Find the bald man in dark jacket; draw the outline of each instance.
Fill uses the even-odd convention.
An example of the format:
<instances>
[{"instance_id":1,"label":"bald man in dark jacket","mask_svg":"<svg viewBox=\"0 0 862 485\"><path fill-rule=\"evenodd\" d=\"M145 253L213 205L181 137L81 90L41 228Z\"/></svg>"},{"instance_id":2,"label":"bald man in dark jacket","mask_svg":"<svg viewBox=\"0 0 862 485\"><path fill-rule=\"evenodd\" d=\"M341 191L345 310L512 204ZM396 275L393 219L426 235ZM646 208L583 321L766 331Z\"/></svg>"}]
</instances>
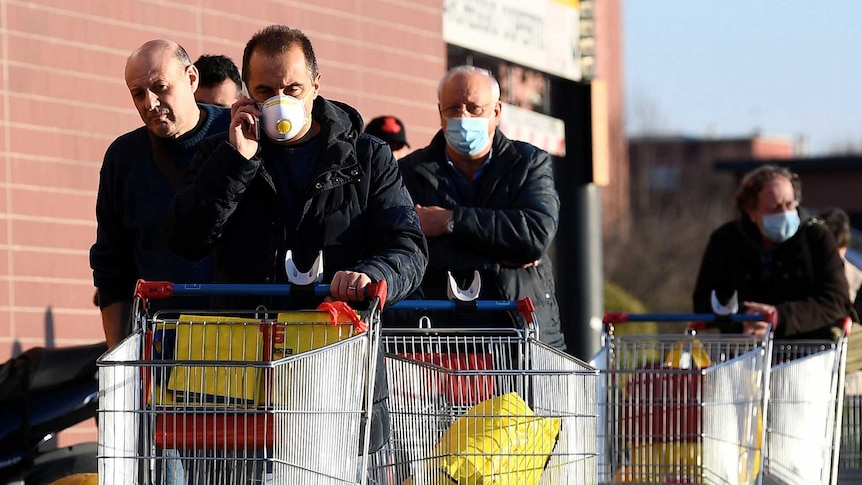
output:
<instances>
[{"instance_id":1,"label":"bald man in dark jacket","mask_svg":"<svg viewBox=\"0 0 862 485\"><path fill-rule=\"evenodd\" d=\"M501 109L497 81L486 71L468 65L452 69L443 79L439 93L441 129L429 145L410 154L399 162L406 186L414 200L429 247L429 264L421 287L427 299L446 299L447 271L451 271L462 286L471 279L474 270L479 270L482 286L481 299L511 299L531 298L536 305L540 341L559 349L565 349L555 292L553 273L548 251L557 230L560 205L554 182L551 160L547 152L527 143L509 140L498 128ZM444 324L503 326L499 314L465 315ZM514 323L520 326L525 322L519 314Z\"/></svg>"}]
</instances>

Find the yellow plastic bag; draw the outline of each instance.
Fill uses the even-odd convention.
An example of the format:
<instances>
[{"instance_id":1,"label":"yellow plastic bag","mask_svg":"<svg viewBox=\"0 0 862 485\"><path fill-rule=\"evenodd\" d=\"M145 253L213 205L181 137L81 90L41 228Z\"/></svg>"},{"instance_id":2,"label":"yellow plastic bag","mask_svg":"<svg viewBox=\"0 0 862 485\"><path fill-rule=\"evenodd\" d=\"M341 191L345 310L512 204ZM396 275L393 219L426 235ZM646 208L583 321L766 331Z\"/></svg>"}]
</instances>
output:
<instances>
[{"instance_id":1,"label":"yellow plastic bag","mask_svg":"<svg viewBox=\"0 0 862 485\"><path fill-rule=\"evenodd\" d=\"M434 475L448 478L444 483L463 485L537 485L549 456L555 445L560 431L561 419L540 417L535 414L517 393L510 393L481 402L456 419L435 446L433 457Z\"/></svg>"},{"instance_id":2,"label":"yellow plastic bag","mask_svg":"<svg viewBox=\"0 0 862 485\"><path fill-rule=\"evenodd\" d=\"M181 360L214 362L259 361L263 360L263 337L260 320L218 316L180 315L176 327L176 341L175 360ZM167 387L173 394L175 402L199 405L226 404L253 404L257 398L260 370L252 366L234 367L216 364L204 366L181 365L173 368Z\"/></svg>"},{"instance_id":3,"label":"yellow plastic bag","mask_svg":"<svg viewBox=\"0 0 862 485\"><path fill-rule=\"evenodd\" d=\"M617 470L614 481L622 483L666 483L669 478L684 479L685 481L679 483L702 483L701 478L702 473L701 468L702 463L701 446L697 443L673 442L637 443L630 448L630 464Z\"/></svg>"},{"instance_id":4,"label":"yellow plastic bag","mask_svg":"<svg viewBox=\"0 0 862 485\"><path fill-rule=\"evenodd\" d=\"M155 403L165 405L177 403L200 405L226 404L250 406L267 402L270 397L265 395L265 387L261 382L263 369L252 365L237 367L218 365L218 362L256 362L271 361L295 355L343 340L352 335L351 316L343 312L334 320L326 311L296 311L279 313L276 323L244 318L217 316L181 315L176 324L163 328L175 333L175 349L172 358L177 360L204 361L214 365L199 366L182 365L172 368L165 393Z\"/></svg>"},{"instance_id":5,"label":"yellow plastic bag","mask_svg":"<svg viewBox=\"0 0 862 485\"><path fill-rule=\"evenodd\" d=\"M278 313L278 320L279 324L275 325L273 338L273 360L281 359L326 346L348 338L352 335L351 326L352 322L348 315L340 314L334 324L329 313L321 311L294 311Z\"/></svg>"},{"instance_id":6,"label":"yellow plastic bag","mask_svg":"<svg viewBox=\"0 0 862 485\"><path fill-rule=\"evenodd\" d=\"M79 474L76 474L65 477L51 483L50 485L98 485L98 476L94 473L83 473Z\"/></svg>"},{"instance_id":7,"label":"yellow plastic bag","mask_svg":"<svg viewBox=\"0 0 862 485\"><path fill-rule=\"evenodd\" d=\"M691 369L689 368L703 369L711 366L712 362L702 343L699 339L692 339L691 341L685 340L680 340L675 342L671 350L666 354L664 362L665 367L675 369Z\"/></svg>"}]
</instances>

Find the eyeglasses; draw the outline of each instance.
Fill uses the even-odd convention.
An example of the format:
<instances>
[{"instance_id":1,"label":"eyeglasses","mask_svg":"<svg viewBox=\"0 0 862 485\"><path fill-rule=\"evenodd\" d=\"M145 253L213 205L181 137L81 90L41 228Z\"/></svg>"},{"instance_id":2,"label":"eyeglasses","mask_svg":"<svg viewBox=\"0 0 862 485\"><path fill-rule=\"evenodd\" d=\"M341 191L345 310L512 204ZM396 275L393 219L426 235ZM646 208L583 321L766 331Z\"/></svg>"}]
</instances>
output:
<instances>
[{"instance_id":1,"label":"eyeglasses","mask_svg":"<svg viewBox=\"0 0 862 485\"><path fill-rule=\"evenodd\" d=\"M491 102L484 105L480 105L473 103L469 103L465 104L459 104L447 106L441 110L445 118L456 118L461 117L461 114L465 112L471 116L476 117L481 117L487 108L493 104Z\"/></svg>"}]
</instances>

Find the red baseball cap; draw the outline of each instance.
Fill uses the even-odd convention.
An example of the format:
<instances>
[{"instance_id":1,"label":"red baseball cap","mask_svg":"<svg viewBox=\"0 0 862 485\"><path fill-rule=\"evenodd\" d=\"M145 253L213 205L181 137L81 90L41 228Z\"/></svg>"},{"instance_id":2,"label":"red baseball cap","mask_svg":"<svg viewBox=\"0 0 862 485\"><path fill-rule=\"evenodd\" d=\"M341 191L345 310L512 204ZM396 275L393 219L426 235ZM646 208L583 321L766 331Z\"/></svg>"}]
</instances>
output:
<instances>
[{"instance_id":1,"label":"red baseball cap","mask_svg":"<svg viewBox=\"0 0 862 485\"><path fill-rule=\"evenodd\" d=\"M375 136L386 142L390 145L402 145L410 147L406 137L405 127L402 121L396 117L392 116L381 116L371 120L367 125L364 132Z\"/></svg>"}]
</instances>

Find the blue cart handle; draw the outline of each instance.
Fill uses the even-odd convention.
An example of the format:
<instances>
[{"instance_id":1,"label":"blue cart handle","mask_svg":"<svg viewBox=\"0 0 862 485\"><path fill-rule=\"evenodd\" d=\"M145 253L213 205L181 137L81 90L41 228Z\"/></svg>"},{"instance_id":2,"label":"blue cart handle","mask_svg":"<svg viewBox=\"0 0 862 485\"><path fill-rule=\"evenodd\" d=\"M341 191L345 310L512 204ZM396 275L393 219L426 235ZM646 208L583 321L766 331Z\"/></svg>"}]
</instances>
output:
<instances>
[{"instance_id":1,"label":"blue cart handle","mask_svg":"<svg viewBox=\"0 0 862 485\"><path fill-rule=\"evenodd\" d=\"M399 310L443 311L465 309L484 311L516 311L521 310L518 301L496 301L482 300L467 302L459 302L447 300L402 300L390 306L390 309Z\"/></svg>"},{"instance_id":2,"label":"blue cart handle","mask_svg":"<svg viewBox=\"0 0 862 485\"><path fill-rule=\"evenodd\" d=\"M742 322L765 321L765 316L760 314L733 314L725 316L717 315L709 313L694 313L688 314L650 313L636 314L621 312L605 312L603 319L604 324L618 324L632 322L654 322L658 321L665 322Z\"/></svg>"},{"instance_id":3,"label":"blue cart handle","mask_svg":"<svg viewBox=\"0 0 862 485\"><path fill-rule=\"evenodd\" d=\"M476 300L463 302L461 301L439 300L403 300L394 304L389 308L397 310L442 311L461 311L465 312L478 311L515 311L521 313L528 325L535 325L535 307L530 297L512 301L502 300Z\"/></svg>"}]
</instances>

